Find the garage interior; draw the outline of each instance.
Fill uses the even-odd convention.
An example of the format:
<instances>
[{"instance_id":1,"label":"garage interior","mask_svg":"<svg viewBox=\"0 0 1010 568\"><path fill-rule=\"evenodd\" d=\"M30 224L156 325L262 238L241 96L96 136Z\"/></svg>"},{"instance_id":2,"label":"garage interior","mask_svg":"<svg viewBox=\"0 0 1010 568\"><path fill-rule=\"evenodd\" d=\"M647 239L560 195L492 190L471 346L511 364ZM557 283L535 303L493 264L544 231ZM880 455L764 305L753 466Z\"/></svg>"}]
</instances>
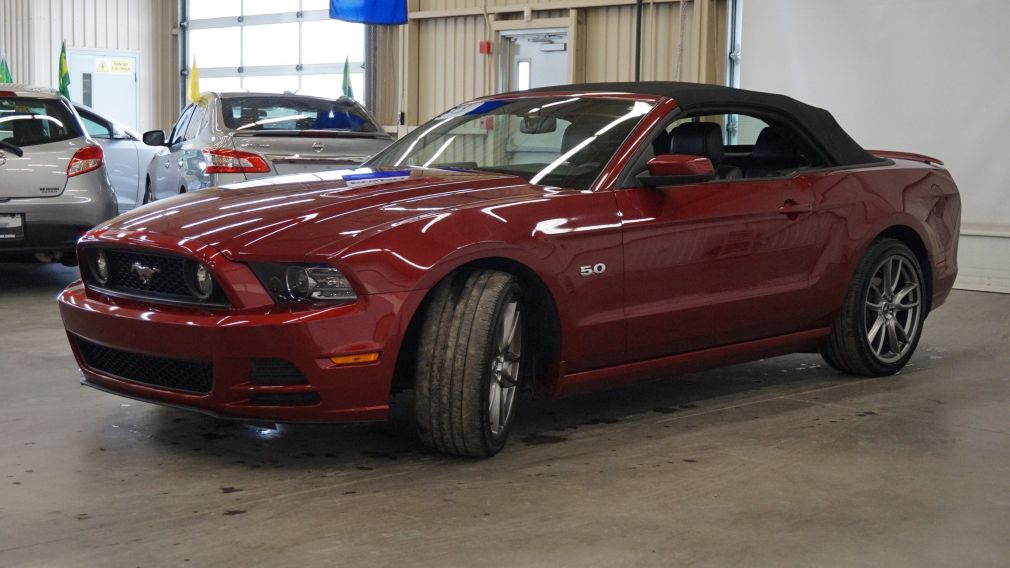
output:
<instances>
[{"instance_id":1,"label":"garage interior","mask_svg":"<svg viewBox=\"0 0 1010 568\"><path fill-rule=\"evenodd\" d=\"M1010 59L1010 45L1001 39L1010 8L996 2L713 0L407 0L408 23L389 27L330 21L327 1L0 0L0 52L16 81L55 89L61 47L69 54L71 99L109 114L139 132L170 129L187 102L192 73L203 90L287 90L336 97L345 82L388 132L400 137L460 103L489 94L564 83L619 81L689 81L779 92L830 110L863 146L919 152L944 159L960 188L963 205L957 282L946 304L929 316L916 355L892 378L854 378L831 370L816 353L788 355L563 400L523 400L509 446L487 461L447 457L429 450L411 436L409 392L394 400L388 424L243 424L117 397L78 385L79 374L54 297L81 274L58 263L0 262L0 526L0 566L502 566L1007 566L1010 560L1010 214L1006 180L992 162L1009 145L1003 135L1010 113L1000 101L1010 82L992 63ZM123 79L78 71L107 61L127 61L134 79L127 90L100 96L99 81ZM265 25L294 43L267 49L254 40Z\"/></svg>"}]
</instances>

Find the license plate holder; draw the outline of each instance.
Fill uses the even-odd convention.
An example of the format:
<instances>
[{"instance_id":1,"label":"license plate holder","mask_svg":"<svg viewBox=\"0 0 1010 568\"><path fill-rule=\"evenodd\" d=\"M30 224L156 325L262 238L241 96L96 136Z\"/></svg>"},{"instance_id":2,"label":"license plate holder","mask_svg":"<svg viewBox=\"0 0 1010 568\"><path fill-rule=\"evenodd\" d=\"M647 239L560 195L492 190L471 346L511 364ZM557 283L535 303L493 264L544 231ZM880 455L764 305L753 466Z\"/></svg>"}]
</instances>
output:
<instances>
[{"instance_id":1,"label":"license plate holder","mask_svg":"<svg viewBox=\"0 0 1010 568\"><path fill-rule=\"evenodd\" d=\"M0 242L4 242L19 241L25 239L25 222L23 213L10 213L6 214L0 214Z\"/></svg>"}]
</instances>

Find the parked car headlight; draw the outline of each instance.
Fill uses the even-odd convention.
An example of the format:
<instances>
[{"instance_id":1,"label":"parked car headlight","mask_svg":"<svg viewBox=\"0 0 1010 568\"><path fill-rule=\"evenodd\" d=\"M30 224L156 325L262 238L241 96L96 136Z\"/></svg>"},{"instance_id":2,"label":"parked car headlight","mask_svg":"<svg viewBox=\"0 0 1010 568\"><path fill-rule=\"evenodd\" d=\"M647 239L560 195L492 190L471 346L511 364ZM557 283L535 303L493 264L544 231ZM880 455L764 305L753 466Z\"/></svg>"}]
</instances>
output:
<instances>
[{"instance_id":1,"label":"parked car headlight","mask_svg":"<svg viewBox=\"0 0 1010 568\"><path fill-rule=\"evenodd\" d=\"M94 262L94 274L95 278L99 284L104 285L108 283L109 277L109 262L106 253L102 250L98 250L95 255Z\"/></svg>"},{"instance_id":2,"label":"parked car headlight","mask_svg":"<svg viewBox=\"0 0 1010 568\"><path fill-rule=\"evenodd\" d=\"M332 266L271 263L249 263L257 276L277 302L283 303L294 302L318 302L347 301L356 299L356 294L348 279L337 269Z\"/></svg>"}]
</instances>

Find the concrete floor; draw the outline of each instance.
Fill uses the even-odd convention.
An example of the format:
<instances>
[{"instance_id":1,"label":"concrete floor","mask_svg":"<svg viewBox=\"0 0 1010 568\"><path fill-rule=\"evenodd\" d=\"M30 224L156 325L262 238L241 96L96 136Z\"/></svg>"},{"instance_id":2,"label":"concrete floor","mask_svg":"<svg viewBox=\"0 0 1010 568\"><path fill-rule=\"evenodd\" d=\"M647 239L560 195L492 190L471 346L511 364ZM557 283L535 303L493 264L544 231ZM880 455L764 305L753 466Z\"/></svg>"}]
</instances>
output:
<instances>
[{"instance_id":1,"label":"concrete floor","mask_svg":"<svg viewBox=\"0 0 1010 568\"><path fill-rule=\"evenodd\" d=\"M442 457L420 448L393 425L285 427L275 431L236 425L116 397L80 387L52 297L75 273L57 266L0 265L0 566L602 566L1010 566L1010 296L957 292L929 321L917 356L899 377L869 380L839 376L812 354L783 357L577 399L524 405L509 447L493 460L477 461Z\"/></svg>"}]
</instances>

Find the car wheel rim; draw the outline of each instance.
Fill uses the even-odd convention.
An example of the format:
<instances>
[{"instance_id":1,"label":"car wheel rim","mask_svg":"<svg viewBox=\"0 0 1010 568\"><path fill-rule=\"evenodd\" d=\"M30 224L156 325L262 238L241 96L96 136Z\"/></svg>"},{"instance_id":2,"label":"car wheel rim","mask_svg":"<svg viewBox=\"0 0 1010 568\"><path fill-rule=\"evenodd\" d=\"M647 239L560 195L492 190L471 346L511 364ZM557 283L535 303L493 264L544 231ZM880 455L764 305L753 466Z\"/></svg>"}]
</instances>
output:
<instances>
[{"instance_id":1,"label":"car wheel rim","mask_svg":"<svg viewBox=\"0 0 1010 568\"><path fill-rule=\"evenodd\" d=\"M892 255L880 262L873 274L866 294L864 328L866 338L871 351L878 360L885 363L893 363L903 358L912 347L919 331L922 302L922 288L918 272L909 259L902 255Z\"/></svg>"},{"instance_id":2,"label":"car wheel rim","mask_svg":"<svg viewBox=\"0 0 1010 568\"><path fill-rule=\"evenodd\" d=\"M491 364L491 375L488 400L489 422L492 435L499 436L506 430L512 416L515 398L519 383L522 342L521 312L518 299L513 297L504 304L495 335L495 351Z\"/></svg>"}]
</instances>

